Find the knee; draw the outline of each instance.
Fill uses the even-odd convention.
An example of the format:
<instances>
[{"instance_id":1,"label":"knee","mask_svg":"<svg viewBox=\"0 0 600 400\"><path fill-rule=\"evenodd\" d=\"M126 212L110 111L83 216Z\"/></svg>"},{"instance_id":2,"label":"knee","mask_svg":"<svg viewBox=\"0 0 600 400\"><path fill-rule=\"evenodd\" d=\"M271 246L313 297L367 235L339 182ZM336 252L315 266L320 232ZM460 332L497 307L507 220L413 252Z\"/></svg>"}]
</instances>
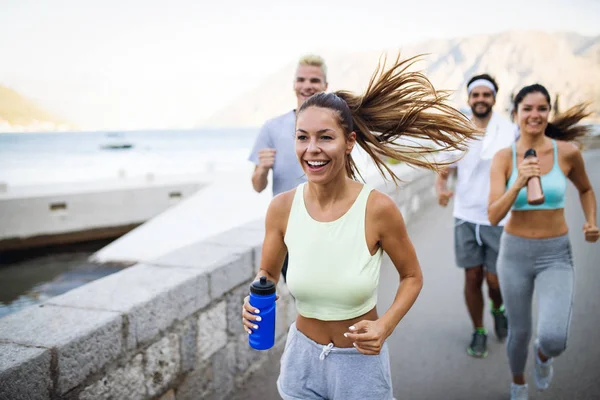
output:
<instances>
[{"instance_id":1,"label":"knee","mask_svg":"<svg viewBox=\"0 0 600 400\"><path fill-rule=\"evenodd\" d=\"M466 277L465 284L467 289L480 289L483 283L483 279L484 277L483 272L479 266L475 268L471 268L466 270Z\"/></svg>"},{"instance_id":2,"label":"knee","mask_svg":"<svg viewBox=\"0 0 600 400\"><path fill-rule=\"evenodd\" d=\"M567 337L566 333L562 334L555 332L550 333L539 333L539 345L542 353L548 357L555 357L559 355L566 349L567 341Z\"/></svg>"},{"instance_id":3,"label":"knee","mask_svg":"<svg viewBox=\"0 0 600 400\"><path fill-rule=\"evenodd\" d=\"M508 336L508 341L511 345L516 346L523 346L526 348L531 338L531 329L524 329L516 328L509 323Z\"/></svg>"}]
</instances>

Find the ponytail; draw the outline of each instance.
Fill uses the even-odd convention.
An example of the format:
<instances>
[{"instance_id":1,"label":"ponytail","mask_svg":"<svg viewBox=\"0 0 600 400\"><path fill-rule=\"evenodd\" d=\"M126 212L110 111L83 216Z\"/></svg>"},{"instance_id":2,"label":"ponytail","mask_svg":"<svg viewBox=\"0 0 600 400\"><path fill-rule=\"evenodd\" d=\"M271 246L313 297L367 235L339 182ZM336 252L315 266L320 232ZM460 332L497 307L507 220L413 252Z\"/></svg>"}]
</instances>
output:
<instances>
[{"instance_id":1,"label":"ponytail","mask_svg":"<svg viewBox=\"0 0 600 400\"><path fill-rule=\"evenodd\" d=\"M385 177L387 172L394 182L398 183L400 179L384 161L389 158L415 166L435 170L451 162L431 161L428 156L451 150L467 150L467 139L474 139L482 132L476 128L466 116L450 105L448 101L449 93L444 91L437 91L422 72L409 72L408 70L421 56L417 56L401 61L399 54L391 68L385 69L385 58L377 67L364 94L356 95L347 91L338 91L334 93L321 93L311 96L299 109L299 113L311 106L335 110L339 121L346 134L355 131L358 145L372 158L381 174ZM351 156L347 157L346 170L349 177L355 179L360 175ZM429 142L429 146L421 142Z\"/></svg>"},{"instance_id":2,"label":"ponytail","mask_svg":"<svg viewBox=\"0 0 600 400\"><path fill-rule=\"evenodd\" d=\"M549 123L545 131L545 135L556 140L571 141L587 135L591 133L591 126L587 125L577 125L581 120L591 115L587 108L589 104L585 103L581 103L554 117L553 121Z\"/></svg>"}]
</instances>

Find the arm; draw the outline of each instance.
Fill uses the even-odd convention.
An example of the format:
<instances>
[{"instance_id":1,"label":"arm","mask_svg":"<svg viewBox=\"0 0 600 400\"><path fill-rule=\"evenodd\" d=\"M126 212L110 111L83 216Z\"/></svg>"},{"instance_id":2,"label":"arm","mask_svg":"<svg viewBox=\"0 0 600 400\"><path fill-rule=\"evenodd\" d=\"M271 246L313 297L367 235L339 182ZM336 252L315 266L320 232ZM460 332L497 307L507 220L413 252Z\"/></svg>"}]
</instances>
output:
<instances>
[{"instance_id":1,"label":"arm","mask_svg":"<svg viewBox=\"0 0 600 400\"><path fill-rule=\"evenodd\" d=\"M262 165L256 165L255 169L252 175L252 184L255 191L259 193L265 189L268 184L268 175L269 169L261 166Z\"/></svg>"},{"instance_id":2,"label":"arm","mask_svg":"<svg viewBox=\"0 0 600 400\"><path fill-rule=\"evenodd\" d=\"M455 150L451 150L444 153L439 161L449 163L441 168L436 178L434 186L438 197L438 204L445 207L453 196L453 192L446 187L450 176L456 176L458 168L458 161L466 154L462 151Z\"/></svg>"},{"instance_id":3,"label":"arm","mask_svg":"<svg viewBox=\"0 0 600 400\"><path fill-rule=\"evenodd\" d=\"M571 166L568 176L578 190L581 204L584 214L586 222L584 228L586 239L591 242L598 240L598 230L596 220L597 216L596 201L596 197L586 172L583 158L581 153L577 148L572 148L567 155L570 162Z\"/></svg>"},{"instance_id":4,"label":"arm","mask_svg":"<svg viewBox=\"0 0 600 400\"><path fill-rule=\"evenodd\" d=\"M515 201L520 190L526 185L529 178L540 175L539 163L537 159L533 158L529 158L523 161L518 167L518 176L514 183L510 188L506 189L507 179L507 174L509 170L512 157L510 148L505 148L496 153L492 161L490 176L490 189L488 205L488 219L492 225L498 225L503 218L507 215Z\"/></svg>"},{"instance_id":5,"label":"arm","mask_svg":"<svg viewBox=\"0 0 600 400\"><path fill-rule=\"evenodd\" d=\"M394 301L388 310L376 321L363 320L355 324L345 336L351 339L359 351L364 354L378 354L385 341L392 333L398 324L413 305L421 290L423 283L422 272L413 246L408 235L404 221L398 208L391 198L379 192L373 191L368 207L373 206L373 218L367 220L368 224L374 224L378 233L378 243L391 259L399 274L400 282Z\"/></svg>"},{"instance_id":6,"label":"arm","mask_svg":"<svg viewBox=\"0 0 600 400\"><path fill-rule=\"evenodd\" d=\"M394 300L391 306L380 318L388 336L392 333L396 326L414 304L423 286L423 276L415 250L407 232L404 220L397 206L390 197L377 192L379 213L378 221L381 227L379 243L383 250L390 258L399 274L400 283Z\"/></svg>"},{"instance_id":7,"label":"arm","mask_svg":"<svg viewBox=\"0 0 600 400\"><path fill-rule=\"evenodd\" d=\"M267 211L265 225L265 237L263 242L260 268L255 278L257 281L261 276L265 276L276 284L279 280L282 266L287 252L287 248L284 242L284 237L294 192L293 190L276 196L271 202ZM249 304L249 296L245 296L244 303L242 309L243 325L247 333L251 334L253 329L254 321L260 321L260 316L256 309Z\"/></svg>"},{"instance_id":8,"label":"arm","mask_svg":"<svg viewBox=\"0 0 600 400\"><path fill-rule=\"evenodd\" d=\"M268 184L268 175L269 171L274 165L275 150L270 137L268 123L265 123L261 129L257 137L250 155L249 160L255 164L255 168L251 179L254 190L259 193L263 191Z\"/></svg>"},{"instance_id":9,"label":"arm","mask_svg":"<svg viewBox=\"0 0 600 400\"><path fill-rule=\"evenodd\" d=\"M492 225L496 225L507 215L515 201L520 188L513 184L507 191L506 187L507 163L506 151L501 150L494 155L491 166L490 175L490 188L488 206L488 218Z\"/></svg>"},{"instance_id":10,"label":"arm","mask_svg":"<svg viewBox=\"0 0 600 400\"><path fill-rule=\"evenodd\" d=\"M265 225L265 235L262 248L260 268L255 279L258 280L261 276L265 276L269 279L277 283L279 280L282 266L287 252L287 248L284 242L284 238L288 220L294 191L281 194L272 199L266 214Z\"/></svg>"},{"instance_id":11,"label":"arm","mask_svg":"<svg viewBox=\"0 0 600 400\"><path fill-rule=\"evenodd\" d=\"M438 202L441 206L445 207L448 203L450 199L453 195L452 191L448 190L447 185L448 180L450 175L455 175L457 171L457 167L444 167L439 173L436 177L435 186L436 192L438 196Z\"/></svg>"}]
</instances>

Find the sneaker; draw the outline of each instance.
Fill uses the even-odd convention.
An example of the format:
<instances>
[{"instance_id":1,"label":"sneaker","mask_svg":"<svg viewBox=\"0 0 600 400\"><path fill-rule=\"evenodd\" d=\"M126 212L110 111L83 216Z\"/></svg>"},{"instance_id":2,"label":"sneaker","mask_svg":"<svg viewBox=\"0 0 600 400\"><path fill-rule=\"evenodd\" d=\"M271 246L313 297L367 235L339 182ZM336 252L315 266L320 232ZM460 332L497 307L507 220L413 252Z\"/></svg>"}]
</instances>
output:
<instances>
[{"instance_id":1,"label":"sneaker","mask_svg":"<svg viewBox=\"0 0 600 400\"><path fill-rule=\"evenodd\" d=\"M517 385L519 384L512 383L511 386L511 393L510 400L528 400L528 386L527 384L521 385Z\"/></svg>"},{"instance_id":2,"label":"sneaker","mask_svg":"<svg viewBox=\"0 0 600 400\"><path fill-rule=\"evenodd\" d=\"M542 362L539 358L538 354L539 348L539 343L537 339L534 343L535 368L534 373L535 381L536 385L539 390L546 390L549 386L553 376L553 367L552 365L553 359L549 358L546 362Z\"/></svg>"},{"instance_id":3,"label":"sneaker","mask_svg":"<svg viewBox=\"0 0 600 400\"><path fill-rule=\"evenodd\" d=\"M471 356L475 357L482 358L487 356L487 335L483 333L475 332L474 331L471 343L466 352Z\"/></svg>"},{"instance_id":4,"label":"sneaker","mask_svg":"<svg viewBox=\"0 0 600 400\"><path fill-rule=\"evenodd\" d=\"M494 321L495 334L499 341L504 341L508 334L508 324L507 319L505 315L504 310L493 310L492 314Z\"/></svg>"}]
</instances>

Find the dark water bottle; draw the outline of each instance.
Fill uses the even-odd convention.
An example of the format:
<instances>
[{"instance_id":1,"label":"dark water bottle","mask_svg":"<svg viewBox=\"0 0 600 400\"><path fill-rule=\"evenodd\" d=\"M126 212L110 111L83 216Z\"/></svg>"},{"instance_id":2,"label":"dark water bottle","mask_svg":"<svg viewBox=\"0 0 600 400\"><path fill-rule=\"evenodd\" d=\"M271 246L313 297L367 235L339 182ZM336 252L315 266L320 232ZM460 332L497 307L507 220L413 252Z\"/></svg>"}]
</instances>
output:
<instances>
[{"instance_id":1,"label":"dark water bottle","mask_svg":"<svg viewBox=\"0 0 600 400\"><path fill-rule=\"evenodd\" d=\"M276 287L275 283L262 276L258 281L254 281L250 286L250 305L258 309L260 313L255 315L261 316L261 321L253 321L254 324L258 325L259 329L252 329L252 334L248 335L250 346L257 350L266 350L273 347L275 339L276 300Z\"/></svg>"},{"instance_id":2,"label":"dark water bottle","mask_svg":"<svg viewBox=\"0 0 600 400\"><path fill-rule=\"evenodd\" d=\"M530 178L527 183L527 200L528 204L533 205L538 205L544 203L545 199L541 182L540 177L536 176ZM524 159L527 159L529 157L537 157L536 151L532 148L526 151L524 155Z\"/></svg>"}]
</instances>

